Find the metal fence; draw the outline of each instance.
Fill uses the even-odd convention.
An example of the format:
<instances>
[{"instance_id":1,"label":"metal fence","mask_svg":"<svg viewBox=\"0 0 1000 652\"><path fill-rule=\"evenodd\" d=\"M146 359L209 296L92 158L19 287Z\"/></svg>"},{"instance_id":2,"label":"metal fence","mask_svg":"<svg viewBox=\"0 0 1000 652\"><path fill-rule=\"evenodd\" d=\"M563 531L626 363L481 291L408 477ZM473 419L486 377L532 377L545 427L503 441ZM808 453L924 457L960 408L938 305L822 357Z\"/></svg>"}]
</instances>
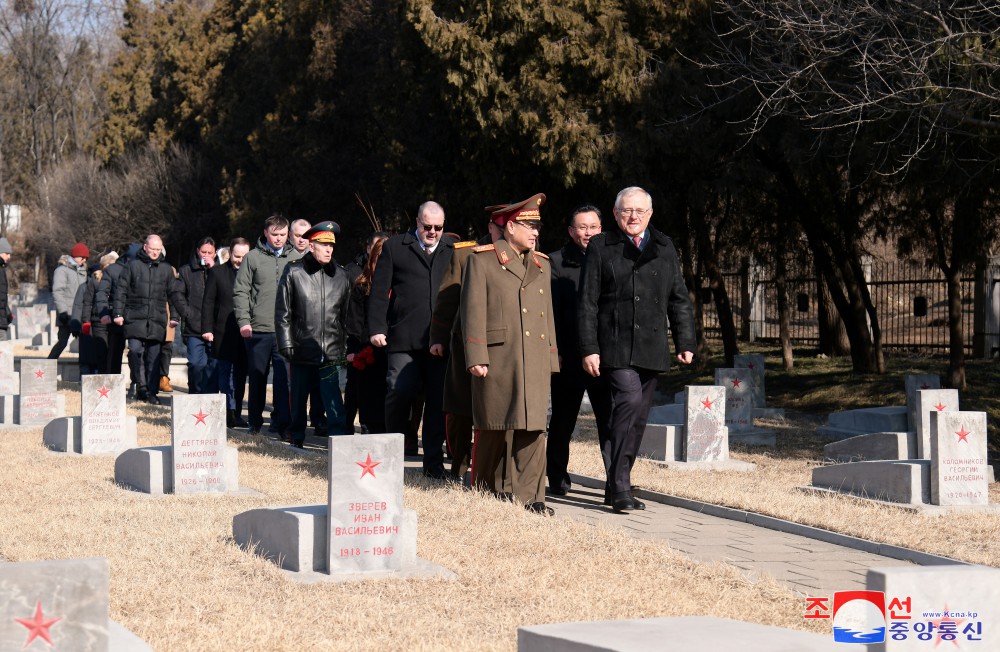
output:
<instances>
[{"instance_id":1,"label":"metal fence","mask_svg":"<svg viewBox=\"0 0 1000 652\"><path fill-rule=\"evenodd\" d=\"M871 262L869 269L869 288L879 321L885 348L929 352L946 349L949 345L947 284L941 271L900 262ZM724 279L740 338L746 341L778 341L780 328L776 284L773 279L755 275L752 269L748 271L725 273ZM799 277L786 280L792 343L800 345L817 345L819 338L818 307L818 286L815 278ZM972 354L976 322L974 299L975 279L967 275L962 278L963 313L962 318L967 353ZM709 339L720 339L719 322L710 290L702 289L704 331ZM995 319L980 319L987 331L978 335L995 344L986 347L987 354L994 352L1000 339ZM988 296L1000 282L1000 276L992 266L986 278ZM996 310L987 297L983 310Z\"/></svg>"}]
</instances>

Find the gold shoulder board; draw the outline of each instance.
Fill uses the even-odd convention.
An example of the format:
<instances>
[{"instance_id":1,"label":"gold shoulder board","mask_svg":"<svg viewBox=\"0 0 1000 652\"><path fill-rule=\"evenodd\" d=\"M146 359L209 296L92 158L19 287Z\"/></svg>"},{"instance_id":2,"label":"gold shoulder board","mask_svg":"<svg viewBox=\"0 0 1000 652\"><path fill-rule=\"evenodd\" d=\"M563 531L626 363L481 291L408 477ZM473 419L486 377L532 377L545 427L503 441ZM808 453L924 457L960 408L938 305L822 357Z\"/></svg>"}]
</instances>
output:
<instances>
[{"instance_id":1,"label":"gold shoulder board","mask_svg":"<svg viewBox=\"0 0 1000 652\"><path fill-rule=\"evenodd\" d=\"M476 253L480 253L488 251L493 251L496 247L492 244L485 245L481 245L477 246L472 250Z\"/></svg>"}]
</instances>

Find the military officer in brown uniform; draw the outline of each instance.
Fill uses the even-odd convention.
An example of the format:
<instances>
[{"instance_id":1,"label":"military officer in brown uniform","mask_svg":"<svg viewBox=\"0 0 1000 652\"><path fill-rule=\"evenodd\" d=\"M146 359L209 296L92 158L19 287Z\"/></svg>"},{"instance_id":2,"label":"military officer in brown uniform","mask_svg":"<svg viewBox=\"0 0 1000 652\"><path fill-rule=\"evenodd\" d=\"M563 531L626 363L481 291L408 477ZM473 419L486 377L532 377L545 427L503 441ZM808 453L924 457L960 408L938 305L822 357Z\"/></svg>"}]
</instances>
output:
<instances>
[{"instance_id":1,"label":"military officer in brown uniform","mask_svg":"<svg viewBox=\"0 0 1000 652\"><path fill-rule=\"evenodd\" d=\"M503 237L494 244L476 247L468 262L462 285L461 316L466 362L471 377L473 420L476 431L472 465L473 485L499 494L508 478L514 499L536 513L553 514L545 504L545 434L550 376L559 370L551 296L551 269L546 255L534 251L540 223L539 209L546 197L541 193L521 202L488 208L495 223L503 228Z\"/></svg>"},{"instance_id":2,"label":"military officer in brown uniform","mask_svg":"<svg viewBox=\"0 0 1000 652\"><path fill-rule=\"evenodd\" d=\"M488 225L488 235L477 241L458 242L454 246L454 253L439 288L430 328L430 354L437 356L449 355L444 384L443 409L446 414L446 439L451 458L451 477L463 483L471 462L473 428L471 387L470 378L465 359L461 323L459 314L462 280L467 263L476 245L493 243L502 236L501 227L490 221Z\"/></svg>"}]
</instances>

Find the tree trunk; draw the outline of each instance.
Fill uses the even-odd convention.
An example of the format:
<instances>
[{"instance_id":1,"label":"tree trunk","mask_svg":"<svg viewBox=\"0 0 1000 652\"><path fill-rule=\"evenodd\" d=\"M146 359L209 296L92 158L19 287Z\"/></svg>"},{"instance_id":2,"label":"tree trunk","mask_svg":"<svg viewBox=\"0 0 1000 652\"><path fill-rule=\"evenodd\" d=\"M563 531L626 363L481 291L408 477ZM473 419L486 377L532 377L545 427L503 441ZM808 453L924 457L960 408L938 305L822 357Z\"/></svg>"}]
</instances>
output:
<instances>
[{"instance_id":1,"label":"tree trunk","mask_svg":"<svg viewBox=\"0 0 1000 652\"><path fill-rule=\"evenodd\" d=\"M794 363L790 332L790 319L786 280L787 272L784 257L780 252L776 255L775 278L778 311L779 315L779 336L782 355L783 369L792 370Z\"/></svg>"},{"instance_id":2,"label":"tree trunk","mask_svg":"<svg viewBox=\"0 0 1000 652\"><path fill-rule=\"evenodd\" d=\"M962 303L961 270L953 264L947 272L948 308L949 348L949 387L963 392L966 388L964 338L962 319L963 307Z\"/></svg>"},{"instance_id":3,"label":"tree trunk","mask_svg":"<svg viewBox=\"0 0 1000 652\"><path fill-rule=\"evenodd\" d=\"M819 331L819 347L820 353L832 357L840 357L848 354L850 350L850 345L844 325L830 295L829 289L823 273L817 268L818 323Z\"/></svg>"}]
</instances>

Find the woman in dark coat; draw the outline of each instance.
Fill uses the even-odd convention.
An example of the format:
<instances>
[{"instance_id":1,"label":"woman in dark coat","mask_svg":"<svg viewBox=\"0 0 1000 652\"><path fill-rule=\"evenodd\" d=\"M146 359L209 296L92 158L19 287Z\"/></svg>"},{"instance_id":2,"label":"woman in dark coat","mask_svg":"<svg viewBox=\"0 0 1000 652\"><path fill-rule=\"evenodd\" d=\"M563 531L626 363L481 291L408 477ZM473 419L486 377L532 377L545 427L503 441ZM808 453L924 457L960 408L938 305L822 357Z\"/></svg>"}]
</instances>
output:
<instances>
[{"instance_id":1,"label":"woman in dark coat","mask_svg":"<svg viewBox=\"0 0 1000 652\"><path fill-rule=\"evenodd\" d=\"M385 433L385 410L387 363L386 347L373 347L369 342L371 334L367 320L367 306L375 267L387 237L381 237L373 243L366 263L362 272L353 282L347 313L347 361L356 371L358 379L356 399L360 423L364 433Z\"/></svg>"}]
</instances>

